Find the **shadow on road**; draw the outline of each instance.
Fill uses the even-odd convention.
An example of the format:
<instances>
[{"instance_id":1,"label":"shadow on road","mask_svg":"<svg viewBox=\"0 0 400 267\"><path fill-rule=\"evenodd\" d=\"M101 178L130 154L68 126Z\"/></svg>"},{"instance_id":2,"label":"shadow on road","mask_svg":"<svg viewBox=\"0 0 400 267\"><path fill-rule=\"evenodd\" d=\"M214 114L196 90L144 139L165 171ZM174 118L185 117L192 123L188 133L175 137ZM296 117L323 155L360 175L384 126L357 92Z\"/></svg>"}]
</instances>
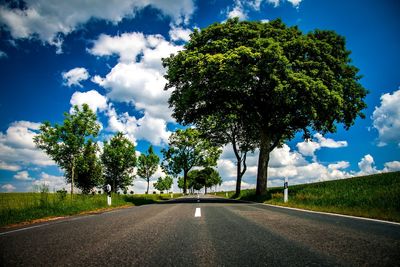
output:
<instances>
[{"instance_id":1,"label":"shadow on road","mask_svg":"<svg viewBox=\"0 0 400 267\"><path fill-rule=\"evenodd\" d=\"M249 204L249 202L245 202L245 201L231 199L212 197L201 198L193 197L184 197L182 198L172 199L170 200L158 202L158 204L179 204L184 203L188 204L199 203L222 203L220 204L233 203L237 204L240 203L244 203Z\"/></svg>"}]
</instances>

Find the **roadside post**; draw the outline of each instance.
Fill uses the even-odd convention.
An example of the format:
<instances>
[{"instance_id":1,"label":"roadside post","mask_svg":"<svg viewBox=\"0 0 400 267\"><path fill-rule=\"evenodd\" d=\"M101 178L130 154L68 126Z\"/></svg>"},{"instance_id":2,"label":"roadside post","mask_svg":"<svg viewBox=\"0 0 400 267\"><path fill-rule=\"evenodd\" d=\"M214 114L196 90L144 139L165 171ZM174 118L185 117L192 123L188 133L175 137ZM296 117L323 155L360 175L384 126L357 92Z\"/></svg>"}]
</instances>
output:
<instances>
[{"instance_id":1,"label":"roadside post","mask_svg":"<svg viewBox=\"0 0 400 267\"><path fill-rule=\"evenodd\" d=\"M107 184L106 186L107 194L107 202L108 206L111 206L111 185Z\"/></svg>"},{"instance_id":2,"label":"roadside post","mask_svg":"<svg viewBox=\"0 0 400 267\"><path fill-rule=\"evenodd\" d=\"M285 177L284 188L284 203L287 203L288 201L288 179L289 178Z\"/></svg>"},{"instance_id":3,"label":"roadside post","mask_svg":"<svg viewBox=\"0 0 400 267\"><path fill-rule=\"evenodd\" d=\"M173 197L173 182L172 185L171 196L171 200Z\"/></svg>"}]
</instances>

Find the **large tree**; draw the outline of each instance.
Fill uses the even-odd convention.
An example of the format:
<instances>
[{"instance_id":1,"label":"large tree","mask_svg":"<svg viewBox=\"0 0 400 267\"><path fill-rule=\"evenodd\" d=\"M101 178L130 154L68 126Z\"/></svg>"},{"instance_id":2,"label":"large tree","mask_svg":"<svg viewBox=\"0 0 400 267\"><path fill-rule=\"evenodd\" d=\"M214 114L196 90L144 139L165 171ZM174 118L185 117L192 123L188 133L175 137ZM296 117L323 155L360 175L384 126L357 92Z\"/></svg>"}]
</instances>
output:
<instances>
[{"instance_id":1,"label":"large tree","mask_svg":"<svg viewBox=\"0 0 400 267\"><path fill-rule=\"evenodd\" d=\"M71 183L71 194L73 194L76 175L77 159L82 156L87 143L90 142L91 138L97 136L100 126L97 122L96 114L91 110L87 104L83 104L81 108L75 105L71 113L64 113L64 119L63 124L56 124L53 126L48 122L44 122L40 127L40 133L34 137L34 141L37 147L43 150L64 170L67 183Z\"/></svg>"},{"instance_id":2,"label":"large tree","mask_svg":"<svg viewBox=\"0 0 400 267\"><path fill-rule=\"evenodd\" d=\"M104 146L103 151L101 157L104 167L104 172L105 184L110 184L112 187L112 192L117 192L119 188L124 191L128 186L133 184L134 175L133 172L136 165L136 156L135 147L133 143L120 132L119 132L109 140L104 142Z\"/></svg>"},{"instance_id":3,"label":"large tree","mask_svg":"<svg viewBox=\"0 0 400 267\"><path fill-rule=\"evenodd\" d=\"M324 133L335 132L338 123L342 123L346 129L353 125L357 116L364 117L362 111L366 106L364 101L367 91L361 86L357 68L351 64L350 53L345 46L345 38L332 31L324 30L317 30L304 34L296 26L288 27L279 19L267 23L244 21L240 22L236 19L230 19L224 23L216 23L200 31L195 29L184 50L163 60L164 65L167 69L167 80L166 89L173 88L169 102L173 110L173 115L180 124L197 124L205 117L213 115L224 116L235 115L246 132L256 134L260 151L258 165L256 195L264 194L267 189L267 176L269 157L271 151L293 137L299 131L303 132L305 138L310 138L312 130Z\"/></svg>"},{"instance_id":4,"label":"large tree","mask_svg":"<svg viewBox=\"0 0 400 267\"><path fill-rule=\"evenodd\" d=\"M187 194L187 179L189 171L196 166L202 167L215 166L221 153L220 148L214 145L207 139L201 138L200 133L197 129L189 128L183 130L179 129L169 137L169 149L163 149L162 151L164 158L162 166L165 172L171 175L176 176L183 172L183 193Z\"/></svg>"},{"instance_id":5,"label":"large tree","mask_svg":"<svg viewBox=\"0 0 400 267\"><path fill-rule=\"evenodd\" d=\"M147 152L147 155L143 154L140 155L138 161L138 167L137 172L138 176L147 181L147 189L146 194L148 194L149 188L149 184L151 176L153 176L156 171L157 171L159 162L160 160L158 156L154 153L152 145L151 144Z\"/></svg>"}]
</instances>

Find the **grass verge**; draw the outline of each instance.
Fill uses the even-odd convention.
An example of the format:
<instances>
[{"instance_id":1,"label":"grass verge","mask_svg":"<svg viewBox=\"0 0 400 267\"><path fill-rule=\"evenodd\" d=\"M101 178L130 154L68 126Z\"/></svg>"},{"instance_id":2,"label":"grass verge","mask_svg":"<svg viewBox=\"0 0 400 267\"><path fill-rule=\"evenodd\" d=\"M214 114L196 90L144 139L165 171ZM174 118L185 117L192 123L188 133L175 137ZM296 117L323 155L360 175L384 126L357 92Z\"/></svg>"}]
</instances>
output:
<instances>
[{"instance_id":1,"label":"grass verge","mask_svg":"<svg viewBox=\"0 0 400 267\"><path fill-rule=\"evenodd\" d=\"M27 223L35 221L38 219L47 218L60 217L88 212L92 211L108 209L106 198L105 194L97 195L75 195L72 199L70 195L62 195L55 193L0 193L0 227L26 222ZM112 208L127 206L136 206L155 203L161 201L170 199L170 194L136 195L120 195L116 194L112 196ZM174 197L178 197L182 194L174 194Z\"/></svg>"},{"instance_id":2,"label":"grass verge","mask_svg":"<svg viewBox=\"0 0 400 267\"><path fill-rule=\"evenodd\" d=\"M240 197L238 199L297 208L356 216L385 220L400 222L400 172L392 172L365 176L308 184L289 186L289 199L288 203L283 203L283 187L273 188L269 189L267 194L262 196L255 196L255 190L242 190ZM228 192L229 197L232 197L234 192ZM225 196L224 192L221 196Z\"/></svg>"}]
</instances>

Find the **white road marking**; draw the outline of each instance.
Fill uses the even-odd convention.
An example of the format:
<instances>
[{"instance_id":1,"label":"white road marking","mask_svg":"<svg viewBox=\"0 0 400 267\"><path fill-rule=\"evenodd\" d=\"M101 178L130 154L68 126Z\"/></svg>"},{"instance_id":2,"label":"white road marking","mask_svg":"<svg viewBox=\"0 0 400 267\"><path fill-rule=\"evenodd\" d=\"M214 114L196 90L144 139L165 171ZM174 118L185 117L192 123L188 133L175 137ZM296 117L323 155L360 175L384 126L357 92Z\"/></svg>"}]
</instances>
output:
<instances>
[{"instance_id":1,"label":"white road marking","mask_svg":"<svg viewBox=\"0 0 400 267\"><path fill-rule=\"evenodd\" d=\"M16 232L23 231L35 228L37 228L49 225L49 223L44 223L46 224L43 224L27 227L14 230L8 231L9 232L4 232L0 233L0 235L3 235Z\"/></svg>"},{"instance_id":2,"label":"white road marking","mask_svg":"<svg viewBox=\"0 0 400 267\"><path fill-rule=\"evenodd\" d=\"M201 217L201 210L198 206L198 208L196 208L194 217Z\"/></svg>"},{"instance_id":3,"label":"white road marking","mask_svg":"<svg viewBox=\"0 0 400 267\"><path fill-rule=\"evenodd\" d=\"M367 221L378 222L383 223L396 225L400 225L400 223L389 221L382 220L356 216L346 215L334 213L324 212L308 210L296 208L268 204L262 203L264 205L274 207L299 211L310 213L320 214L334 216L347 218L363 220Z\"/></svg>"}]
</instances>

